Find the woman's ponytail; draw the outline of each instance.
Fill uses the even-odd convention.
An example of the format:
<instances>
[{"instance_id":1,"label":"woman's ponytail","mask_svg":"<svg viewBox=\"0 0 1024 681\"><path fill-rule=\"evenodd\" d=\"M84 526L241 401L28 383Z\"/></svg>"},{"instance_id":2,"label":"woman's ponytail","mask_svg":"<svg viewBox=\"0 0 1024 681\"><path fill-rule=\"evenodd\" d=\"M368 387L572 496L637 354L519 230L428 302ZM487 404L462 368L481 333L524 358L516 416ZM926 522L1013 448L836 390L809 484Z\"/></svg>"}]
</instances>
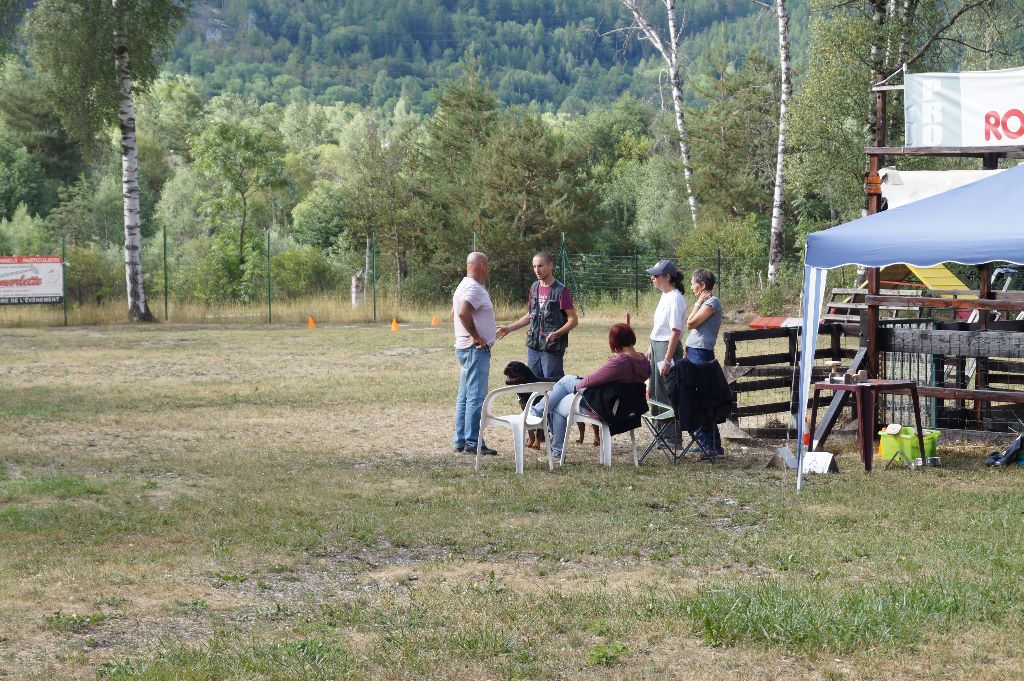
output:
<instances>
[{"instance_id":1,"label":"woman's ponytail","mask_svg":"<svg viewBox=\"0 0 1024 681\"><path fill-rule=\"evenodd\" d=\"M685 296L686 290L682 272L678 271L670 277L670 282L679 292Z\"/></svg>"}]
</instances>

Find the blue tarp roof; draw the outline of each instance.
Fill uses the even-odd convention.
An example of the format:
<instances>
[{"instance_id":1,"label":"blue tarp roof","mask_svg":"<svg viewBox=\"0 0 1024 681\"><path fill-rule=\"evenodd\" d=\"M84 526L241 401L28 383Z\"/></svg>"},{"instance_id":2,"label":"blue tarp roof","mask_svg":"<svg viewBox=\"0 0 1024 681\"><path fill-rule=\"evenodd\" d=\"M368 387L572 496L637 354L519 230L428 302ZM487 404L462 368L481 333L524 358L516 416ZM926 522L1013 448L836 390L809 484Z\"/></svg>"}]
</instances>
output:
<instances>
[{"instance_id":1,"label":"blue tarp roof","mask_svg":"<svg viewBox=\"0 0 1024 681\"><path fill-rule=\"evenodd\" d=\"M1024 263L1024 164L971 184L807 236L806 266L823 268L855 264L871 267L879 267L898 263L925 266L946 262L977 264L994 261Z\"/></svg>"}]
</instances>

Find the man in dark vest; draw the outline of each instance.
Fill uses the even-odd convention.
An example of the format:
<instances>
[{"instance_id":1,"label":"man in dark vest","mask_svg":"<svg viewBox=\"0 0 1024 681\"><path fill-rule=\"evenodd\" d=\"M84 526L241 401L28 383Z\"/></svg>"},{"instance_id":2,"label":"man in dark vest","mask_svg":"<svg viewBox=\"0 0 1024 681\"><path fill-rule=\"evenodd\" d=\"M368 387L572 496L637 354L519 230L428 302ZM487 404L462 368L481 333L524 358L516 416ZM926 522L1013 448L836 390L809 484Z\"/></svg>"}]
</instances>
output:
<instances>
[{"instance_id":1,"label":"man in dark vest","mask_svg":"<svg viewBox=\"0 0 1024 681\"><path fill-rule=\"evenodd\" d=\"M542 380L557 380L563 376L563 358L568 342L568 333L578 325L578 317L574 307L571 293L563 283L555 279L552 274L554 263L552 256L546 252L539 252L533 258L532 267L537 279L530 288L528 299L528 312L512 324L498 328L496 338L500 339L509 333L529 325L526 343L528 351L528 367Z\"/></svg>"}]
</instances>

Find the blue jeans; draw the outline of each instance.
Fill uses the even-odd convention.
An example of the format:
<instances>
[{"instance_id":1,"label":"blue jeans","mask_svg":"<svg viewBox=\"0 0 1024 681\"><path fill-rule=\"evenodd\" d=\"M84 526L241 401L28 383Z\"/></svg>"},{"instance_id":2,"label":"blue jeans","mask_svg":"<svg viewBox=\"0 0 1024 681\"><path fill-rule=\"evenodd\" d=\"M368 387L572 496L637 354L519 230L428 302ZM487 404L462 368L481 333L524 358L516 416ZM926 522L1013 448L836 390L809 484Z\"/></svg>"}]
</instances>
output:
<instances>
[{"instance_id":1,"label":"blue jeans","mask_svg":"<svg viewBox=\"0 0 1024 681\"><path fill-rule=\"evenodd\" d=\"M552 389L547 398L548 402L548 419L551 441L551 448L554 455L560 455L564 441L567 425L567 419L576 384L582 380L579 376L570 376L561 377ZM539 403L533 407L532 411L535 416L541 416L542 405Z\"/></svg>"},{"instance_id":2,"label":"blue jeans","mask_svg":"<svg viewBox=\"0 0 1024 681\"><path fill-rule=\"evenodd\" d=\"M559 354L527 348L527 363L531 371L537 376L539 381L554 381L564 377L564 372L563 365L564 353Z\"/></svg>"},{"instance_id":3,"label":"blue jeans","mask_svg":"<svg viewBox=\"0 0 1024 681\"><path fill-rule=\"evenodd\" d=\"M489 348L478 349L474 347L463 349L455 349L456 357L460 365L459 385L455 411L455 435L453 441L455 447L476 450L478 441L482 404L487 392L490 358L491 354Z\"/></svg>"},{"instance_id":4,"label":"blue jeans","mask_svg":"<svg viewBox=\"0 0 1024 681\"><path fill-rule=\"evenodd\" d=\"M724 454L724 450L721 444L720 432L716 423L712 423L706 426L700 426L694 430L694 435L704 450L710 454ZM706 364L715 361L714 351L709 349L686 347L686 359L694 364Z\"/></svg>"}]
</instances>

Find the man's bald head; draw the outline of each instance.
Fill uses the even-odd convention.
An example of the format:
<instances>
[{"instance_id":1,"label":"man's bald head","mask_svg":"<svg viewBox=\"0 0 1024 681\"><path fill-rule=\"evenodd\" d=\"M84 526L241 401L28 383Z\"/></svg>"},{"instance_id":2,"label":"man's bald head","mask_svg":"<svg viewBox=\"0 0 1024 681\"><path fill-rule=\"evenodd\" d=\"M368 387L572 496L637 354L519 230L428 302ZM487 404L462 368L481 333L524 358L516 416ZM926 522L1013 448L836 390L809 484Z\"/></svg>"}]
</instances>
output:
<instances>
[{"instance_id":1,"label":"man's bald head","mask_svg":"<svg viewBox=\"0 0 1024 681\"><path fill-rule=\"evenodd\" d=\"M483 252L471 252L467 257L467 276L481 283L486 281L489 271L489 263L488 258Z\"/></svg>"}]
</instances>

